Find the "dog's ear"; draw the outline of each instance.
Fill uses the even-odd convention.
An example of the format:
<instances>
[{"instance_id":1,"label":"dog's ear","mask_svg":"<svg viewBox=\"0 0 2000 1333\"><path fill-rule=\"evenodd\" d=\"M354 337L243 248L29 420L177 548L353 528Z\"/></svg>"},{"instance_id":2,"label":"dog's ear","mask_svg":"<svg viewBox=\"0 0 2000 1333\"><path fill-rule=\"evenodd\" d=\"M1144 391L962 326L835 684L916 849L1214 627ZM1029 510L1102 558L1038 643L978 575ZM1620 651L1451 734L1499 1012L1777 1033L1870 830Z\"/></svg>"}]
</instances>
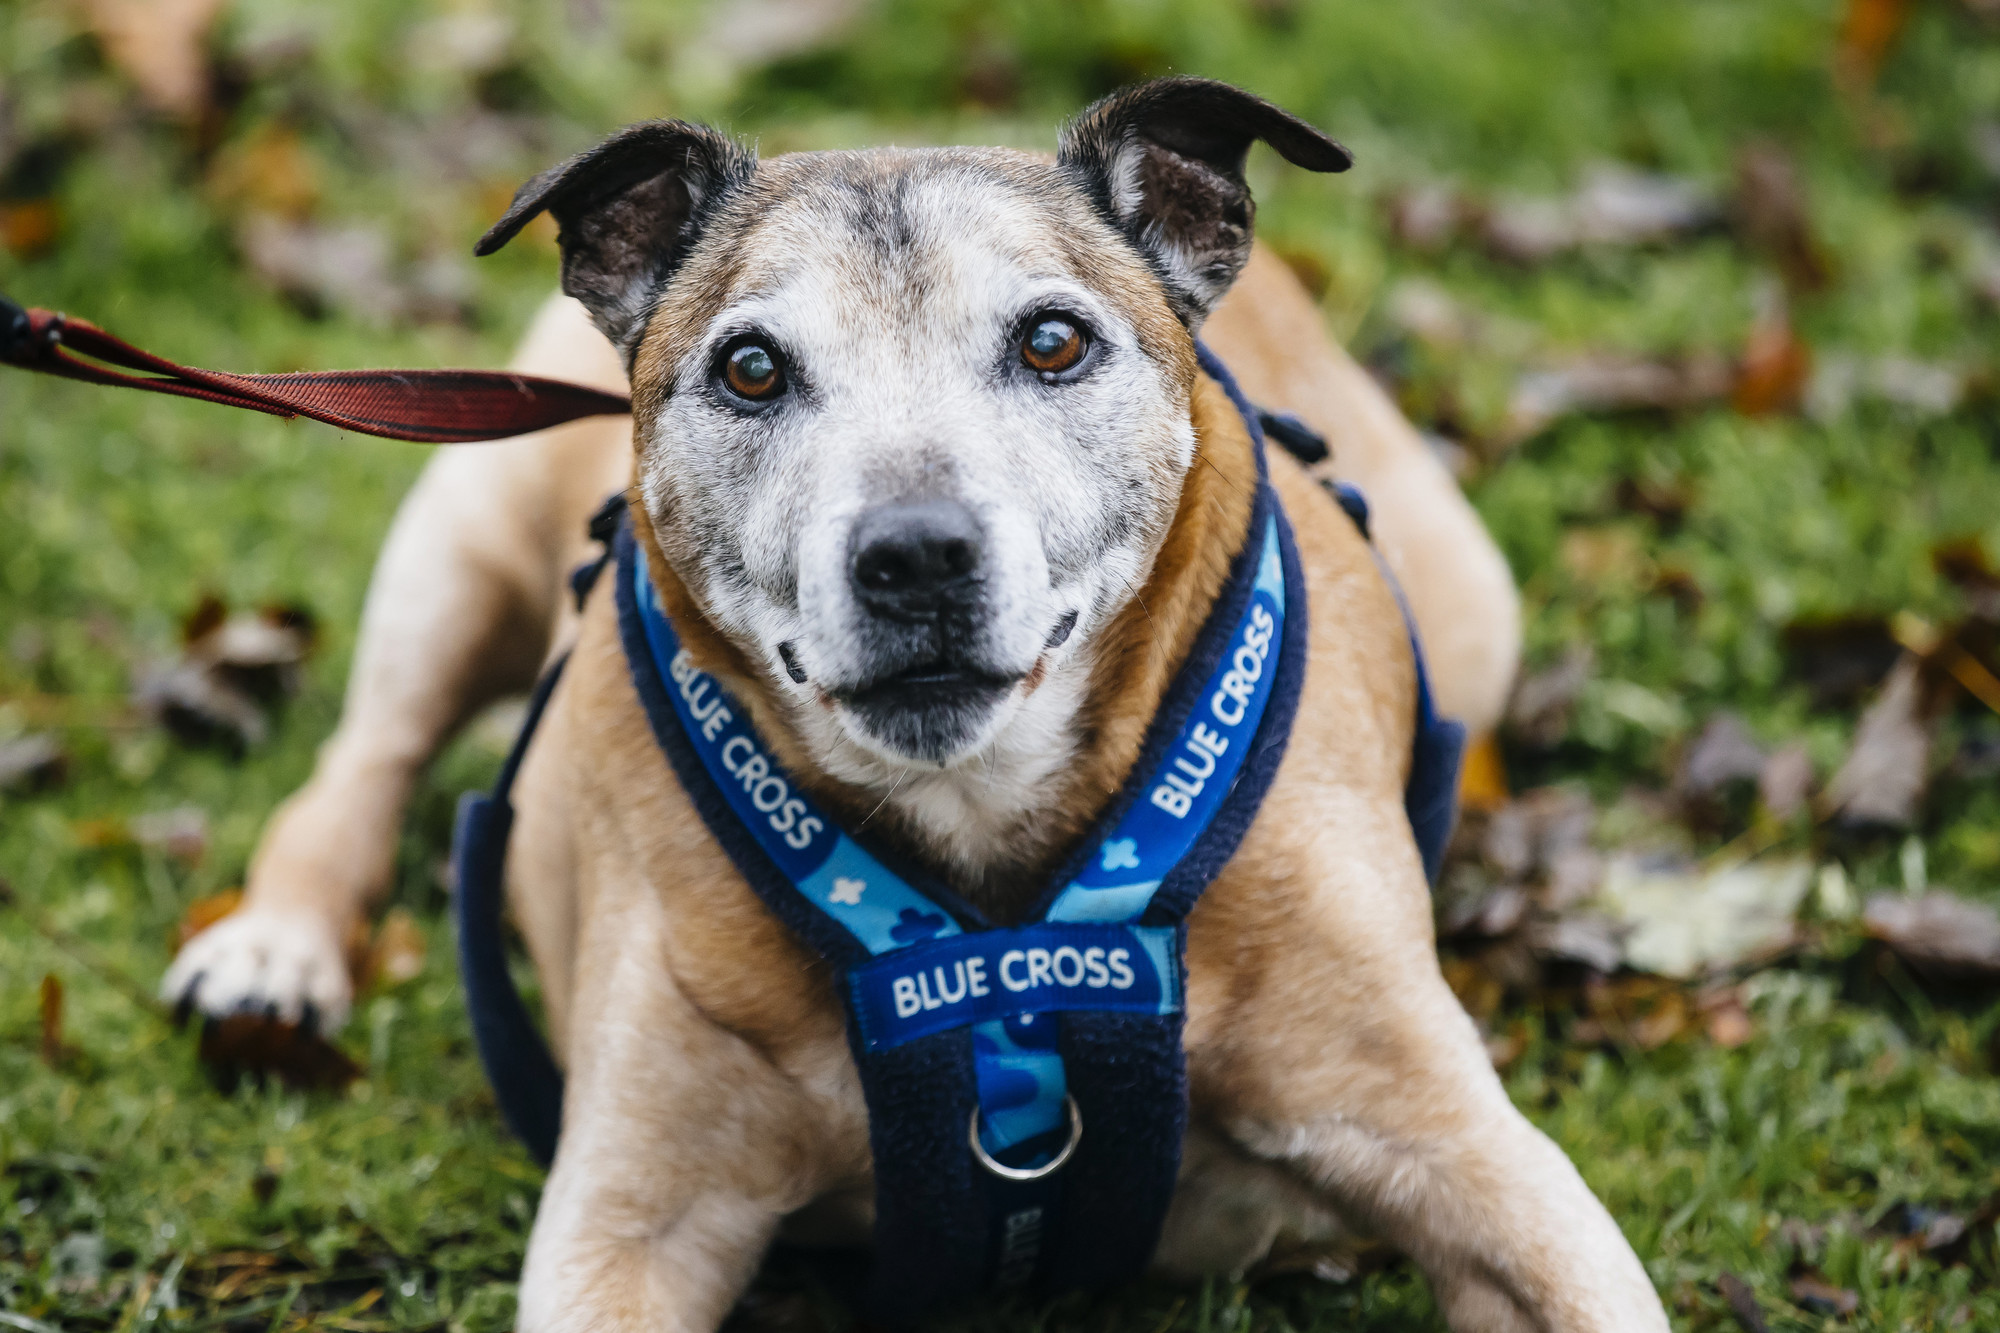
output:
<instances>
[{"instance_id":1,"label":"dog's ear","mask_svg":"<svg viewBox=\"0 0 2000 1333\"><path fill-rule=\"evenodd\" d=\"M1254 205L1242 171L1252 140L1264 140L1291 163L1319 172L1345 171L1353 161L1347 150L1310 125L1266 101L1224 83L1191 77L1169 77L1125 88L1095 103L1062 131L1058 161L1079 178L1097 205L1153 263L1179 316L1193 328L1214 308L1248 259Z\"/></svg>"},{"instance_id":2,"label":"dog's ear","mask_svg":"<svg viewBox=\"0 0 2000 1333\"><path fill-rule=\"evenodd\" d=\"M707 215L730 188L748 179L755 169L755 154L714 129L679 121L652 121L628 127L597 146L538 175L518 190L506 214L477 243L474 253L482 257L499 249L539 213L547 209L559 224L563 289L587 307L596 325L628 356L643 328L660 283L687 252Z\"/></svg>"}]
</instances>

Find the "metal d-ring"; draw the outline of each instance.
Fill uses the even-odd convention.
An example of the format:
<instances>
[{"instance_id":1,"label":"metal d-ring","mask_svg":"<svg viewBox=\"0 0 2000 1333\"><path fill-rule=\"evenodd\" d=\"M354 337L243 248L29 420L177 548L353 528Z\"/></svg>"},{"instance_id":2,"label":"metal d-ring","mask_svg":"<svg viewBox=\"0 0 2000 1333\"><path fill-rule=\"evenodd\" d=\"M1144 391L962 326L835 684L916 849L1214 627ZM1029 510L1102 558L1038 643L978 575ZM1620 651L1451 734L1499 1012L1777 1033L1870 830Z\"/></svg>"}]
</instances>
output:
<instances>
[{"instance_id":1,"label":"metal d-ring","mask_svg":"<svg viewBox=\"0 0 2000 1333\"><path fill-rule=\"evenodd\" d=\"M1066 1095L1065 1101L1070 1127L1069 1137L1062 1149L1047 1163L1037 1167L1017 1168L1007 1166L995 1159L983 1146L980 1135L980 1109L975 1105L970 1118L969 1143L978 1163L994 1175L1015 1182L1034 1181L1050 1175L1064 1166L1074 1153L1083 1134L1080 1111L1073 1095Z\"/></svg>"}]
</instances>

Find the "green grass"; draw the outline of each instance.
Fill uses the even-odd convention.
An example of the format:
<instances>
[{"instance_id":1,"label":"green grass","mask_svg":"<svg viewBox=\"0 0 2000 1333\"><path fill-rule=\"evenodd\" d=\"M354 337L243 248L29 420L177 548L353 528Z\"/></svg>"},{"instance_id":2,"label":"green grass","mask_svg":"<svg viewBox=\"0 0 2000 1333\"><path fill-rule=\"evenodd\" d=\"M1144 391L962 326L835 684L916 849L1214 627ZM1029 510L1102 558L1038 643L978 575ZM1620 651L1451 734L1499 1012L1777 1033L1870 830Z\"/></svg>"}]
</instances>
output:
<instances>
[{"instance_id":1,"label":"green grass","mask_svg":"<svg viewBox=\"0 0 2000 1333\"><path fill-rule=\"evenodd\" d=\"M1232 78L1287 103L1351 143L1362 165L1330 181L1255 159L1261 231L1324 270L1329 324L1367 353L1390 350L1384 298L1396 280L1422 274L1474 307L1521 321L1547 349L1733 350L1749 325L1763 264L1728 238L1516 269L1464 250L1426 259L1394 247L1375 202L1389 184L1445 174L1496 189L1555 190L1607 157L1725 182L1742 142L1773 138L1797 157L1838 281L1796 311L1814 348L1993 365L1997 321L1965 292L1961 255L2000 201L1963 142L1967 124L2000 116L2000 41L1946 0L1923 4L1872 98L1842 96L1827 73L1839 9L1829 0L1529 0L1317 3L1313 0L883 0L833 47L729 78L686 54L696 6L519 5L512 54L483 74L425 73L405 57L409 24L431 5L240 0L215 39L240 93L199 135L148 119L54 0L0 0L0 91L18 135L60 148L62 169L0 189L53 196L65 220L59 243L34 259L0 253L0 292L85 315L169 356L233 368L498 362L555 273L548 245L517 246L478 268L465 324L379 329L345 314L312 315L265 291L237 260L225 164L274 126L296 131L322 219L378 222L405 254L463 253L517 180L617 123L658 113L711 116L780 148L882 142L1051 142L1053 122L1120 80L1173 68ZM437 873L455 793L491 777L491 748L464 741L437 767L411 815L394 897L422 921L432 947L420 979L363 997L342 1043L368 1070L346 1097L212 1086L184 1035L127 993L152 988L189 902L239 882L260 825L333 725L369 563L421 448L9 373L0 377L0 736L54 726L74 760L60 790L0 800L0 871L19 903L0 912L0 1328L505 1328L540 1176L501 1128L469 1043ZM1895 1243L1899 1203L1971 1214L2000 1191L1999 1009L1990 995L1931 995L1839 927L1800 960L1752 980L1756 1037L1743 1048L1568 1044L1565 996L1519 998L1505 1016L1529 1041L1506 1075L1517 1102L1574 1157L1639 1249L1681 1329L1731 1327L1715 1279L1732 1271L1757 1289L1774 1329L2000 1327L1992 1219L1956 1250L1911 1254ZM1817 712L1783 670L1782 627L1797 616L1957 611L1928 554L1938 541L1974 537L2000 555L2000 468L1991 391L1939 420L1869 406L1834 424L1729 414L1568 422L1484 470L1471 489L1526 590L1531 662L1588 641L1602 680L1640 686L1671 706L1645 723L1586 701L1571 743L1516 775L1583 780L1608 801L1627 785L1660 786L1676 748L1714 708L1737 709L1767 741L1805 736L1825 773L1852 734L1851 712ZM239 763L177 746L131 719L123 701L137 669L172 650L180 617L210 590L240 605L301 601L319 615L324 643L271 741ZM1131 1333L1437 1328L1423 1280L1401 1263L1342 1287L1291 1278L1002 1308L970 1323ZM1919 831L1933 882L2000 899L2000 792L1945 782ZM1637 577L1584 578L1562 556L1577 529L1626 531L1651 561L1687 570L1705 594L1691 611ZM210 846L195 866L79 836L86 822L189 805L208 813ZM507 117L522 136L461 171L415 168L385 145L477 114ZM1515 362L1478 350L1418 366L1411 406L1441 384L1491 412ZM1791 1305L1784 1279L1800 1260L1862 1296L1846 1324ZM1684 490L1686 518L1671 528L1619 505L1628 478ZM64 986L66 1051L54 1068L39 1058L38 987L48 974ZM1837 847L1863 890L1899 883L1894 846ZM1964 709L1947 723L1946 747L1995 721ZM302 31L305 54L269 55Z\"/></svg>"}]
</instances>

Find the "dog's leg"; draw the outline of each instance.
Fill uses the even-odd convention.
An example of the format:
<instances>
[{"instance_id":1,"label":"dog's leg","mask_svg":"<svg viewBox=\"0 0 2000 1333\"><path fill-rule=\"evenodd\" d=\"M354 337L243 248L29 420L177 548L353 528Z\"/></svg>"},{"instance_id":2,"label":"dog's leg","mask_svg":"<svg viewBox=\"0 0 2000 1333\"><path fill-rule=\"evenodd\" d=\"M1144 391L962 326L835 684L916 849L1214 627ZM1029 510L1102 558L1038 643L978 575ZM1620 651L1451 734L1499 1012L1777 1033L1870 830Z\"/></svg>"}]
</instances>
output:
<instances>
[{"instance_id":1,"label":"dog's leg","mask_svg":"<svg viewBox=\"0 0 2000 1333\"><path fill-rule=\"evenodd\" d=\"M1203 995L1191 988L1189 1044L1196 1110L1258 1157L1287 1165L1338 1213L1410 1254L1422 1267L1457 1333L1601 1333L1668 1328L1657 1295L1630 1245L1568 1158L1510 1104L1472 1024L1442 979L1432 947L1428 903L1407 837L1394 838L1395 810L1385 805L1370 818L1330 830L1320 848L1319 889L1298 899L1282 927L1289 937L1261 967L1211 970L1209 976L1256 977L1256 996ZM1189 946L1192 986L1200 982L1205 949L1239 946L1249 923L1240 898L1203 921L1208 902L1197 909Z\"/></svg>"},{"instance_id":2,"label":"dog's leg","mask_svg":"<svg viewBox=\"0 0 2000 1333\"><path fill-rule=\"evenodd\" d=\"M584 548L583 519L604 495L624 484L630 469L630 421L603 417L508 442L440 449L400 508L372 577L340 725L319 755L312 778L273 815L251 863L243 906L183 948L162 984L165 998L219 1016L245 1010L339 1027L352 1001L345 952L367 906L387 888L405 804L423 766L463 718L486 701L529 685L548 648L565 568ZM546 306L516 360L516 368L622 390L622 376L615 355L572 301Z\"/></svg>"},{"instance_id":3,"label":"dog's leg","mask_svg":"<svg viewBox=\"0 0 2000 1333\"><path fill-rule=\"evenodd\" d=\"M519 1288L518 1333L713 1333L748 1287L782 1217L810 1201L822 1188L829 1121L847 1120L808 1096L774 1056L717 1025L683 994L665 961L673 952L656 891L635 871L616 869L606 889L602 861L584 872L600 886L583 890L593 909L580 939L561 1143L537 1213ZM845 1102L860 1105L835 1029L828 1029L809 1082L848 1087ZM845 1124L845 1137L865 1145L865 1123Z\"/></svg>"}]
</instances>

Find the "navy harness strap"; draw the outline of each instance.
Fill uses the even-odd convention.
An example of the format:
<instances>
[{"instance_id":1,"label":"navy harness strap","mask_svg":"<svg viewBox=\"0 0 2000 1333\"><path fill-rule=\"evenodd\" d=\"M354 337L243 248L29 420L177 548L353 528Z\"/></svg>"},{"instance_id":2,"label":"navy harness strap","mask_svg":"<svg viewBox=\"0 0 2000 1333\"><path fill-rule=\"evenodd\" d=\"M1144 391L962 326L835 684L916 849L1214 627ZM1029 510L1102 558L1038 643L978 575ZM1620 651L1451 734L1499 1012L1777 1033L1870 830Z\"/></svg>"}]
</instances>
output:
<instances>
[{"instance_id":1,"label":"navy harness strap","mask_svg":"<svg viewBox=\"0 0 2000 1333\"><path fill-rule=\"evenodd\" d=\"M510 793L532 736L568 660L566 652L547 669L531 696L522 727L490 795L466 792L458 806L452 855L460 969L476 1043L497 1102L508 1125L538 1162L546 1165L553 1160L560 1126L563 1078L542 1035L529 1014L509 971L502 919L505 856L514 816Z\"/></svg>"}]
</instances>

